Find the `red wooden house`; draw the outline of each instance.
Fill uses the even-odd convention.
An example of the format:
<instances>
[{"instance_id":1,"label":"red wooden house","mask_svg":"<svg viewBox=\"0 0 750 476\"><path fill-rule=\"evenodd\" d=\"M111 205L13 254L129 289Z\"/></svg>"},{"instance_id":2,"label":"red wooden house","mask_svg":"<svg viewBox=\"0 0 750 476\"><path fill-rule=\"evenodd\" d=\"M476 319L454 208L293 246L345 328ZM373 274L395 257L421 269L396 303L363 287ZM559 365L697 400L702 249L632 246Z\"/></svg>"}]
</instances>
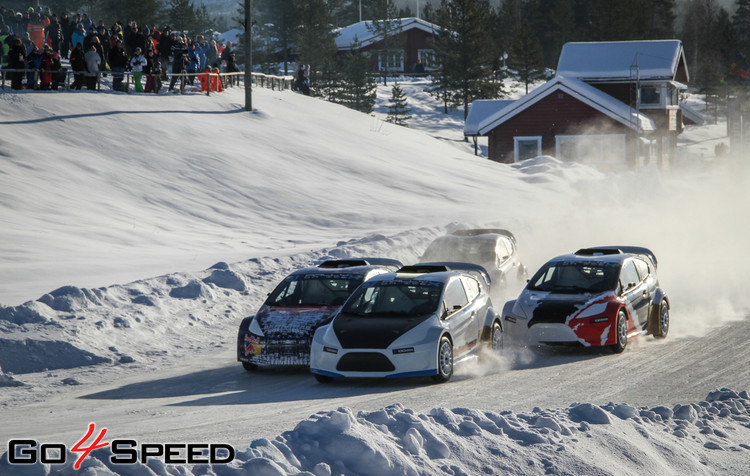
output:
<instances>
[{"instance_id":1,"label":"red wooden house","mask_svg":"<svg viewBox=\"0 0 750 476\"><path fill-rule=\"evenodd\" d=\"M677 40L570 43L564 44L555 77L527 95L511 103L499 102L494 110L485 101L473 116L471 111L464 130L465 136L487 136L489 159L509 163L545 154L564 160L586 162L602 166L635 166L651 159L663 159L673 155L677 135L682 132L682 114L679 104L679 91L687 88L688 74L682 44Z\"/></svg>"},{"instance_id":2,"label":"red wooden house","mask_svg":"<svg viewBox=\"0 0 750 476\"><path fill-rule=\"evenodd\" d=\"M436 25L414 17L393 20L393 27L395 31L400 31L393 39L389 40L390 46L385 48L383 38L378 36L373 30L373 21L362 21L337 30L338 35L335 40L339 50L339 54L343 54L355 48L371 53L371 59L373 71L392 73L396 74L405 73L413 73L416 63L420 60L426 72L438 67L431 44L434 36L440 28ZM388 55L379 54L384 50L389 51Z\"/></svg>"}]
</instances>

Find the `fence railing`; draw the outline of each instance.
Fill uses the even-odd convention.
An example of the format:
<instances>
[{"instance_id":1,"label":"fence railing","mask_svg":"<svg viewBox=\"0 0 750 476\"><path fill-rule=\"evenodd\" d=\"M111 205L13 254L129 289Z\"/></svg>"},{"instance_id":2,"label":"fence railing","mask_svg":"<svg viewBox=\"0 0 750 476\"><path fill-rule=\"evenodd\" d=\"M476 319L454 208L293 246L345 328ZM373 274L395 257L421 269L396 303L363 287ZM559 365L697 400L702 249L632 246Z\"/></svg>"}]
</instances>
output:
<instances>
[{"instance_id":1,"label":"fence railing","mask_svg":"<svg viewBox=\"0 0 750 476\"><path fill-rule=\"evenodd\" d=\"M105 71L97 73L90 73L81 71L63 70L52 71L36 69L11 69L5 68L0 71L0 88L5 89L11 81L11 73L22 73L22 82L29 74L33 74L34 89L39 89L41 74L52 74L52 82L66 90L71 90L71 86L76 75L80 75L87 79L96 76L95 90L105 89L114 90L110 81L104 82L103 77L108 76L122 75L125 92L130 92L134 74L132 71L119 72ZM184 94L186 85L201 77L206 76L206 95L216 91L215 87L212 92L211 84L220 81L223 88L238 86L244 82L245 72L226 72L222 73L208 72L200 72L190 73L185 72L181 73L165 73L158 75L171 81L176 76L176 83L179 82L180 86L179 91ZM277 76L260 73L251 73L253 85L276 90L292 89L293 77L289 76ZM60 75L65 75L65 79L60 81ZM144 81L149 75L143 74ZM216 81L210 80L219 77Z\"/></svg>"}]
</instances>

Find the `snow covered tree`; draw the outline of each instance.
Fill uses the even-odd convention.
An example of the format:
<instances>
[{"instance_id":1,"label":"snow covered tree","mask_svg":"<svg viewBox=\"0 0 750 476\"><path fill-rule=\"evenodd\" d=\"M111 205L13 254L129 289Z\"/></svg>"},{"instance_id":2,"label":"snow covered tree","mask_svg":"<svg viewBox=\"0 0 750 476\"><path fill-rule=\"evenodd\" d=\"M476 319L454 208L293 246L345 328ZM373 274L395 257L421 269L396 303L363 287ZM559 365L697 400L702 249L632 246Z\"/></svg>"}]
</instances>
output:
<instances>
[{"instance_id":1,"label":"snow covered tree","mask_svg":"<svg viewBox=\"0 0 750 476\"><path fill-rule=\"evenodd\" d=\"M508 68L514 72L515 77L525 85L526 95L529 91L529 84L545 78L545 70L541 44L531 28L528 21L524 20L514 36L515 38L511 46L507 62Z\"/></svg>"},{"instance_id":2,"label":"snow covered tree","mask_svg":"<svg viewBox=\"0 0 750 476\"><path fill-rule=\"evenodd\" d=\"M411 111L407 103L407 99L397 81L392 87L392 94L389 100L389 104L386 106L388 110L386 121L400 126L408 127L408 121L412 118L409 114Z\"/></svg>"},{"instance_id":3,"label":"snow covered tree","mask_svg":"<svg viewBox=\"0 0 750 476\"><path fill-rule=\"evenodd\" d=\"M450 0L442 3L440 8L436 12L441 29L434 38L433 45L437 61L441 66L441 70L433 76L433 86L430 93L452 107L463 107L465 120L468 114L469 105L476 99L487 99L496 98L504 93L497 71L493 71L492 66L496 59L496 50L493 46L489 23L492 16L488 0Z\"/></svg>"}]
</instances>

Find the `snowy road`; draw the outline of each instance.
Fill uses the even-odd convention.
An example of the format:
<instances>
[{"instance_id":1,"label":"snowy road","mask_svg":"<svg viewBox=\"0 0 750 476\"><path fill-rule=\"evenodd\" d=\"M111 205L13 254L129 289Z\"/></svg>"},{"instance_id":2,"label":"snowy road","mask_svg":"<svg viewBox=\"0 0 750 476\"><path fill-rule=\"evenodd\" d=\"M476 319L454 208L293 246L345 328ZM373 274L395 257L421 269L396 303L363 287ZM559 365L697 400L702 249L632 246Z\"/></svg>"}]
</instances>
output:
<instances>
[{"instance_id":1,"label":"snowy road","mask_svg":"<svg viewBox=\"0 0 750 476\"><path fill-rule=\"evenodd\" d=\"M108 428L112 437L133 437L143 441L195 441L198 434L200 441L230 443L239 448L247 447L256 438L271 438L293 428L298 422L319 411L348 407L354 411L379 409L397 402L418 412L426 412L435 407L492 410L531 411L533 407L556 408L583 401L600 404L625 402L637 406L669 405L699 400L718 387L747 388L750 381L750 319L730 323L699 338L671 338L658 342L648 338L633 342L622 355L568 350L541 353L513 352L501 363L494 363L495 372L475 363L469 363L447 384L435 385L428 379L394 381L373 380L342 381L328 385L318 384L305 370L273 371L247 374L239 364L232 362L233 350L225 346L220 352L200 356L179 366L144 372L138 377L128 377L106 386L87 386L61 393L43 402L0 409L0 420L3 424L1 444L6 444L8 436L44 437L46 441L74 441L84 433L86 424L92 422Z\"/></svg>"}]
</instances>

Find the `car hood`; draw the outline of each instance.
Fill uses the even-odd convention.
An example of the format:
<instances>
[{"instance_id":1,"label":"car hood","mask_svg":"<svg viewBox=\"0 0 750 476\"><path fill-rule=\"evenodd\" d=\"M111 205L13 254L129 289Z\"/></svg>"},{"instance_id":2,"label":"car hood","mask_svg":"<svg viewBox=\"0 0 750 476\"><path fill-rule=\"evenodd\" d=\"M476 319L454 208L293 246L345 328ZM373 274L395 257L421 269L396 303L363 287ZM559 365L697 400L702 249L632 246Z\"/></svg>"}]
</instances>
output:
<instances>
[{"instance_id":1,"label":"car hood","mask_svg":"<svg viewBox=\"0 0 750 476\"><path fill-rule=\"evenodd\" d=\"M343 348L360 348L383 349L388 348L396 339L423 322L433 317L433 313L420 316L397 317L387 316L369 316L365 317L341 313L333 322L332 327L339 342Z\"/></svg>"},{"instance_id":2,"label":"car hood","mask_svg":"<svg viewBox=\"0 0 750 476\"><path fill-rule=\"evenodd\" d=\"M516 302L514 310L524 318L529 319L528 326L541 323L568 323L571 319L598 315L605 312L608 303L615 295L611 292L596 294L563 294L525 290Z\"/></svg>"},{"instance_id":3,"label":"car hood","mask_svg":"<svg viewBox=\"0 0 750 476\"><path fill-rule=\"evenodd\" d=\"M312 336L313 332L320 326L327 323L342 306L329 306L315 307L303 306L286 307L266 306L261 309L255 317L263 332L266 337L279 337Z\"/></svg>"}]
</instances>

